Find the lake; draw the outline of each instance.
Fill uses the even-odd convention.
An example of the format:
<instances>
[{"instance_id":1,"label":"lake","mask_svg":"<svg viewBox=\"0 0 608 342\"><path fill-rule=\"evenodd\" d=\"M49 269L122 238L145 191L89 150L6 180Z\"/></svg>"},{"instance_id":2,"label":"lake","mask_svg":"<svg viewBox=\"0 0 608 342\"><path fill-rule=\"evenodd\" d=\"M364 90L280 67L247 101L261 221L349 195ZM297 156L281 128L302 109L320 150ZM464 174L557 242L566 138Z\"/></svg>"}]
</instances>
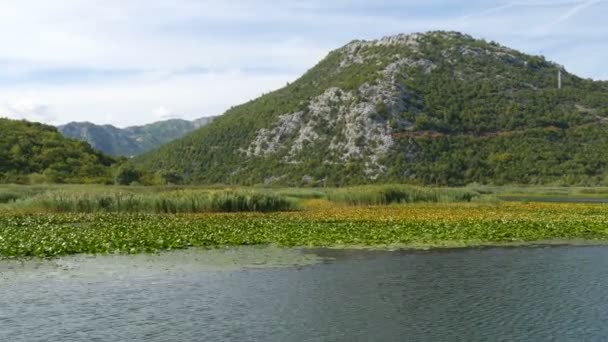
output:
<instances>
[{"instance_id":1,"label":"lake","mask_svg":"<svg viewBox=\"0 0 608 342\"><path fill-rule=\"evenodd\" d=\"M559 247L462 249L426 251L286 250L275 248L240 248L209 251L184 251L141 256L67 257L49 261L0 261L0 341L381 341L574 341L601 340L608 335L608 247Z\"/></svg>"}]
</instances>

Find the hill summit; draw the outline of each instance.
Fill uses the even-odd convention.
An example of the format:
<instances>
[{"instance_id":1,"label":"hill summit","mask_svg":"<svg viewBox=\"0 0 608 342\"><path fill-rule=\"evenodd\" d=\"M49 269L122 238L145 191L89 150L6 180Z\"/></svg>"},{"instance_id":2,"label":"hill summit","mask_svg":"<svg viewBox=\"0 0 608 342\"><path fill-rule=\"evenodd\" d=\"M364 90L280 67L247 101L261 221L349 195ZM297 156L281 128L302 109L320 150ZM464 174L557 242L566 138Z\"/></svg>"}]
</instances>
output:
<instances>
[{"instance_id":1,"label":"hill summit","mask_svg":"<svg viewBox=\"0 0 608 342\"><path fill-rule=\"evenodd\" d=\"M216 183L308 185L338 185L380 182L400 182L426 184L459 185L475 182L500 184L509 183L552 183L585 184L602 182L608 161L608 135L603 127L608 120L608 83L579 78L541 56L531 56L503 46L456 32L440 32L397 35L369 41L356 40L334 51L296 81L283 88L231 109L210 124L178 140L135 159L135 163L149 170L171 170L180 174L188 183ZM558 90L558 71L562 76L562 88Z\"/></svg>"}]
</instances>

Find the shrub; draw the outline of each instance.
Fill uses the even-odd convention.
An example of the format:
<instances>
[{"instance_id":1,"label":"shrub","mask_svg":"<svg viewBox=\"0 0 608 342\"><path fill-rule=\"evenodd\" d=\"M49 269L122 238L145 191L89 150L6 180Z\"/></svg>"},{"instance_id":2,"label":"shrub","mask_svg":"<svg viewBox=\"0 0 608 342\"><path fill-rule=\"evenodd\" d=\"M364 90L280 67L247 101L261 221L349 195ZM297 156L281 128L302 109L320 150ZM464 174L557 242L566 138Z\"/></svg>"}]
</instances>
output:
<instances>
[{"instance_id":1,"label":"shrub","mask_svg":"<svg viewBox=\"0 0 608 342\"><path fill-rule=\"evenodd\" d=\"M121 185L127 185L139 182L142 176L142 172L129 165L122 165L118 170L115 177L115 183Z\"/></svg>"}]
</instances>

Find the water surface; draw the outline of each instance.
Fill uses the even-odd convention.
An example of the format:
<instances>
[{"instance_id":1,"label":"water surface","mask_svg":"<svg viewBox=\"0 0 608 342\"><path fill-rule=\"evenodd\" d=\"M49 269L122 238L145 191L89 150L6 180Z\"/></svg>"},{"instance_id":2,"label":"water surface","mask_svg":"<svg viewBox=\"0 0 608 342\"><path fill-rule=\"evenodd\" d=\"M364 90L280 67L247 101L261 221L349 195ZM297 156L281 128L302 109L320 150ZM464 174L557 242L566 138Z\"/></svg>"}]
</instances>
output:
<instances>
[{"instance_id":1,"label":"water surface","mask_svg":"<svg viewBox=\"0 0 608 342\"><path fill-rule=\"evenodd\" d=\"M203 252L191 251L139 257L71 257L48 262L0 262L0 341L289 341L588 341L603 340L608 334L608 247L499 248L411 252L327 250L307 251L254 248Z\"/></svg>"}]
</instances>

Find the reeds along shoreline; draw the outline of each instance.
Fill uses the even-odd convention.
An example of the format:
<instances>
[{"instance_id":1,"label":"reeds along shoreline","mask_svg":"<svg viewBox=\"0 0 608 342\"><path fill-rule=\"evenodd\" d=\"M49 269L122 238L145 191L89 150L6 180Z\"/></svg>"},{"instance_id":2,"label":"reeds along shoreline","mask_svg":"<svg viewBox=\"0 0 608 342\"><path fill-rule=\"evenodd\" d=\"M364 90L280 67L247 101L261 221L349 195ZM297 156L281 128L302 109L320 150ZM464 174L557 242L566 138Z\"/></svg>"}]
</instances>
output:
<instances>
[{"instance_id":1,"label":"reeds along shoreline","mask_svg":"<svg viewBox=\"0 0 608 342\"><path fill-rule=\"evenodd\" d=\"M331 201L355 205L384 205L396 203L413 203L428 202L432 203L443 202L469 202L480 195L476 191L465 189L435 188L427 188L403 185L379 185L377 186L364 186L339 189L329 193L328 197Z\"/></svg>"},{"instance_id":2,"label":"reeds along shoreline","mask_svg":"<svg viewBox=\"0 0 608 342\"><path fill-rule=\"evenodd\" d=\"M120 213L192 213L215 212L264 212L293 210L297 208L295 201L285 197L270 193L261 193L249 191L175 191L160 193L132 193L119 191L115 192L90 193L82 192L59 192L47 192L30 197L19 199L6 206L12 209L30 212L70 213L95 213L99 212Z\"/></svg>"},{"instance_id":3,"label":"reeds along shoreline","mask_svg":"<svg viewBox=\"0 0 608 342\"><path fill-rule=\"evenodd\" d=\"M336 205L351 206L376 206L421 203L498 202L500 196L509 196L514 198L534 196L542 198L555 196L573 198L600 198L608 196L608 188L519 187L498 187L475 185L459 188L433 188L399 184L385 184L348 187L344 188L285 188L239 187L230 188L214 187L161 187L73 185L42 185L34 186L0 185L0 211L39 213L43 212L70 213L122 212L127 213L166 213L243 212L269 212L301 210L304 202L313 199L326 200Z\"/></svg>"},{"instance_id":4,"label":"reeds along shoreline","mask_svg":"<svg viewBox=\"0 0 608 342\"><path fill-rule=\"evenodd\" d=\"M169 188L113 188L78 186L70 186L63 188L58 186L42 187L17 187L13 186L0 189L0 207L27 212L85 213L108 212L147 213L192 213L215 212L268 212L296 210L300 208L299 202L309 199L326 199L332 202L347 205L383 205L399 203L440 202L469 202L480 194L466 189L425 188L403 185L380 185L333 189L304 189L286 188L282 189L248 188L223 189Z\"/></svg>"}]
</instances>

